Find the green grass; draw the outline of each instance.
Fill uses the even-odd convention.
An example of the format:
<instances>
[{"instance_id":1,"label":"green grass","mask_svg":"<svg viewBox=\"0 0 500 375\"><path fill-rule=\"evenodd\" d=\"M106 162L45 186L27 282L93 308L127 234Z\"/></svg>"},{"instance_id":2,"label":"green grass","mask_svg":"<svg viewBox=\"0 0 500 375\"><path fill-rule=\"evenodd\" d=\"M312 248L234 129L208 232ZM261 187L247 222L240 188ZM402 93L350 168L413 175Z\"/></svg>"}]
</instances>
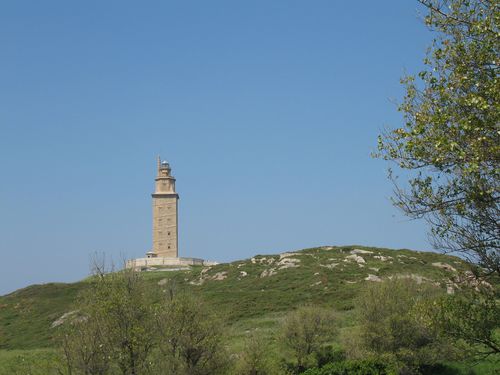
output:
<instances>
[{"instance_id":1,"label":"green grass","mask_svg":"<svg viewBox=\"0 0 500 375\"><path fill-rule=\"evenodd\" d=\"M86 283L80 282L72 284L52 283L41 285L33 285L0 298L0 349L27 349L53 347L52 339L54 331L51 327L52 322L61 316L64 312L70 311L77 296L85 287Z\"/></svg>"},{"instance_id":2,"label":"green grass","mask_svg":"<svg viewBox=\"0 0 500 375\"><path fill-rule=\"evenodd\" d=\"M57 354L55 349L33 349L29 350L0 350L0 375L44 375L57 374L58 361Z\"/></svg>"}]
</instances>

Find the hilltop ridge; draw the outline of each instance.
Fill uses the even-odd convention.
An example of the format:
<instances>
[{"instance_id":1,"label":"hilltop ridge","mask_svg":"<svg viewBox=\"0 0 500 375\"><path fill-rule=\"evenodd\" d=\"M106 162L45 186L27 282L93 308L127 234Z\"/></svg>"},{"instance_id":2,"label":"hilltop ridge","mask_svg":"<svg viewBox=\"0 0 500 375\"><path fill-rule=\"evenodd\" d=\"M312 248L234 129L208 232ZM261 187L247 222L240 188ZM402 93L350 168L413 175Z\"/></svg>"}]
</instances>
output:
<instances>
[{"instance_id":1,"label":"hilltop ridge","mask_svg":"<svg viewBox=\"0 0 500 375\"><path fill-rule=\"evenodd\" d=\"M185 291L200 296L219 311L229 325L238 331L245 328L245 322L259 320L265 325L273 325L282 314L300 305L309 303L330 306L339 311L348 312L353 309L355 298L367 283L379 282L388 278L399 277L410 278L417 283L433 283L452 293L457 286L456 282L461 274L467 273L467 264L458 257L430 252L421 252L404 249L396 250L362 246L325 246L270 255L257 255L251 258L207 267L196 266L184 270L166 271L156 268L142 274L152 288L172 288L178 291ZM0 349L28 349L50 347L54 345L52 339L59 325L64 324L64 316L74 310L74 304L79 293L89 285L88 279L73 283L52 283L30 286L0 297Z\"/></svg>"}]
</instances>

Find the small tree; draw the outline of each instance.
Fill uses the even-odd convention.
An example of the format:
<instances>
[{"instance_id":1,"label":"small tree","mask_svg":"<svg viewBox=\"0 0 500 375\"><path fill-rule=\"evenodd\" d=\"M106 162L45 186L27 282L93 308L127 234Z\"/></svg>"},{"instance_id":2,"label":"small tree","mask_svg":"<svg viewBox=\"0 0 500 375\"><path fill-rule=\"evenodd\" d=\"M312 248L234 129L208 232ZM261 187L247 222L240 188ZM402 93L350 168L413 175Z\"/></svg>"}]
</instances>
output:
<instances>
[{"instance_id":1,"label":"small tree","mask_svg":"<svg viewBox=\"0 0 500 375\"><path fill-rule=\"evenodd\" d=\"M421 365L432 365L441 360L449 358L451 351L445 340L439 340L432 330L415 318L413 308L418 302L430 300L443 293L436 288L424 285L417 285L414 281L407 279L395 279L372 285L366 288L358 300L356 307L359 315L360 323L359 345L366 351L365 356L372 354L378 357L388 358L403 365L408 371Z\"/></svg>"},{"instance_id":2,"label":"small tree","mask_svg":"<svg viewBox=\"0 0 500 375\"><path fill-rule=\"evenodd\" d=\"M122 271L110 274L100 275L91 301L96 302L94 305L90 305L98 319L104 326L106 342L113 351L112 354L123 375L138 375L146 372L149 364L148 359L155 343L156 337L153 322L153 315L154 311L153 300L150 295L150 290L139 273L128 268Z\"/></svg>"},{"instance_id":3,"label":"small tree","mask_svg":"<svg viewBox=\"0 0 500 375\"><path fill-rule=\"evenodd\" d=\"M193 375L208 375L221 373L226 369L227 361L225 357L225 351L222 345L222 327L215 315L199 300L187 295L174 295L171 299L167 299L160 307L156 316L156 327L159 337L159 348L163 358L160 361L164 367L166 373Z\"/></svg>"},{"instance_id":4,"label":"small tree","mask_svg":"<svg viewBox=\"0 0 500 375\"><path fill-rule=\"evenodd\" d=\"M102 267L95 266L94 275L87 290L80 296L77 306L80 317L65 329L62 339L63 356L69 374L102 375L117 369L124 375L136 375L145 374L148 370L150 356L156 340L156 334L153 324L153 300L147 287L141 276L135 271L128 269L118 272L106 273Z\"/></svg>"},{"instance_id":5,"label":"small tree","mask_svg":"<svg viewBox=\"0 0 500 375\"><path fill-rule=\"evenodd\" d=\"M90 317L87 315L78 318L69 323L69 327L64 329L61 335L61 340L63 356L63 362L69 375L85 374L86 375L105 375L109 373L110 365L109 359L111 352L110 348L106 345L106 341L103 335L102 326L96 316Z\"/></svg>"},{"instance_id":6,"label":"small tree","mask_svg":"<svg viewBox=\"0 0 500 375\"><path fill-rule=\"evenodd\" d=\"M295 370L300 373L306 369L317 365L317 355L320 354L321 347L333 337L334 333L333 315L325 310L317 307L309 306L304 306L288 314L284 321L282 328L282 335L284 347L292 353L295 363Z\"/></svg>"},{"instance_id":7,"label":"small tree","mask_svg":"<svg viewBox=\"0 0 500 375\"><path fill-rule=\"evenodd\" d=\"M263 338L255 333L253 333L247 338L242 353L241 351L239 362L237 368L237 374L242 375L265 375L270 374L269 365L267 362L267 344Z\"/></svg>"}]
</instances>

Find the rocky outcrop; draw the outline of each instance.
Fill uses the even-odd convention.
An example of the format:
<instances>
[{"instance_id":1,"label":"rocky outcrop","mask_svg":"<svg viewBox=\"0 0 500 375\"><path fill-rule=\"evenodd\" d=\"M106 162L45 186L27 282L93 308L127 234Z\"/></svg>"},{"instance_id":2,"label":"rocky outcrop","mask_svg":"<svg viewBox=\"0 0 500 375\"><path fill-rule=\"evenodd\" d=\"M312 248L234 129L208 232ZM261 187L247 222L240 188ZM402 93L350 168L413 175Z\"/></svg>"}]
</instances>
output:
<instances>
[{"instance_id":1,"label":"rocky outcrop","mask_svg":"<svg viewBox=\"0 0 500 375\"><path fill-rule=\"evenodd\" d=\"M434 262L436 263L432 263L432 266L440 268L448 271L455 272L456 272L456 269L450 265L446 263L438 262Z\"/></svg>"}]
</instances>

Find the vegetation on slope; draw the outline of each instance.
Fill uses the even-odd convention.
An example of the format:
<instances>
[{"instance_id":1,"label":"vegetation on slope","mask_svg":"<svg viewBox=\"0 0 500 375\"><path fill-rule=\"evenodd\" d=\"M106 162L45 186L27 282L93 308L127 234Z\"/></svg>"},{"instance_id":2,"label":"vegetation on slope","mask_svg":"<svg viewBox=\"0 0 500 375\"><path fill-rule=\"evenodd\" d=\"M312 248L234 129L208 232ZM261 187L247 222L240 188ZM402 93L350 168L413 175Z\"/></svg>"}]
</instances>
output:
<instances>
[{"instance_id":1,"label":"vegetation on slope","mask_svg":"<svg viewBox=\"0 0 500 375\"><path fill-rule=\"evenodd\" d=\"M246 329L246 321L263 321L265 325L271 325L285 312L307 303L333 307L348 314L352 310L354 299L367 284L375 282L367 280L385 279L398 276L412 278L416 281L438 283L444 288L453 286L453 281L459 273L466 270L466 263L455 257L429 252L417 252L409 250L394 250L357 246L334 247L329 246L275 255L256 256L250 259L208 267L194 267L190 270L165 272L159 271L145 273L145 278L152 288L171 288L201 297L209 304L214 305L236 331L236 337L240 329ZM65 314L74 310L73 305L79 293L89 285L87 281L69 284L55 283L30 286L0 298L0 349L30 349L54 346L52 338L57 330L54 323Z\"/></svg>"},{"instance_id":2,"label":"vegetation on slope","mask_svg":"<svg viewBox=\"0 0 500 375\"><path fill-rule=\"evenodd\" d=\"M182 311L191 316L191 310L205 301L207 310L199 311L200 317L207 317L213 309L225 324L224 329L213 332L223 343L221 350L230 354L229 368L220 373L241 373L258 374L297 373L333 362L338 366L384 367L385 374L395 368L421 374L426 365L434 371L440 366L457 374L463 373L442 363L450 359L463 359L463 355L456 356L455 338L447 336L448 327L462 326L461 314L454 316L444 325L432 318L439 315L424 302L446 301L439 296L465 296L464 291L481 285L493 290L489 284L472 285L473 277L468 264L458 258L434 253L383 249L355 246L336 247L328 246L274 255L256 256L250 259L212 266L173 271L150 269L131 278L137 282L137 291L127 297L127 271L98 276L73 284L50 284L26 288L0 298L1 340L4 350L0 354L4 361L0 367L0 372L44 374L64 370L64 363L88 356L80 350L96 340L105 340L95 348L108 348L110 353L98 351L101 356L120 359L113 366L122 367L119 353L120 335L129 333L121 330L129 315L134 318L133 332L151 333L143 348L157 348L148 354L151 371L166 359L158 355L161 348L173 358L181 369L188 365L183 362L182 353L160 344L172 342L170 328L186 332L181 323L186 321L184 315L176 317L169 313L173 296L190 296ZM458 333L472 333L471 339L496 340L494 328L497 308L493 303L488 324L483 324L481 316L467 321L467 330ZM148 329L170 319L177 319L180 323L161 325L156 329ZM462 306L452 301L445 306L457 306L452 312L460 313ZM66 360L61 362L61 345L65 348ZM166 320L153 318L161 314L165 313ZM422 290L429 290L428 298L423 298ZM108 368L108 360L97 363ZM476 336L477 327L485 334ZM216 327L207 320L206 327ZM476 348L483 351L484 345Z\"/></svg>"}]
</instances>

